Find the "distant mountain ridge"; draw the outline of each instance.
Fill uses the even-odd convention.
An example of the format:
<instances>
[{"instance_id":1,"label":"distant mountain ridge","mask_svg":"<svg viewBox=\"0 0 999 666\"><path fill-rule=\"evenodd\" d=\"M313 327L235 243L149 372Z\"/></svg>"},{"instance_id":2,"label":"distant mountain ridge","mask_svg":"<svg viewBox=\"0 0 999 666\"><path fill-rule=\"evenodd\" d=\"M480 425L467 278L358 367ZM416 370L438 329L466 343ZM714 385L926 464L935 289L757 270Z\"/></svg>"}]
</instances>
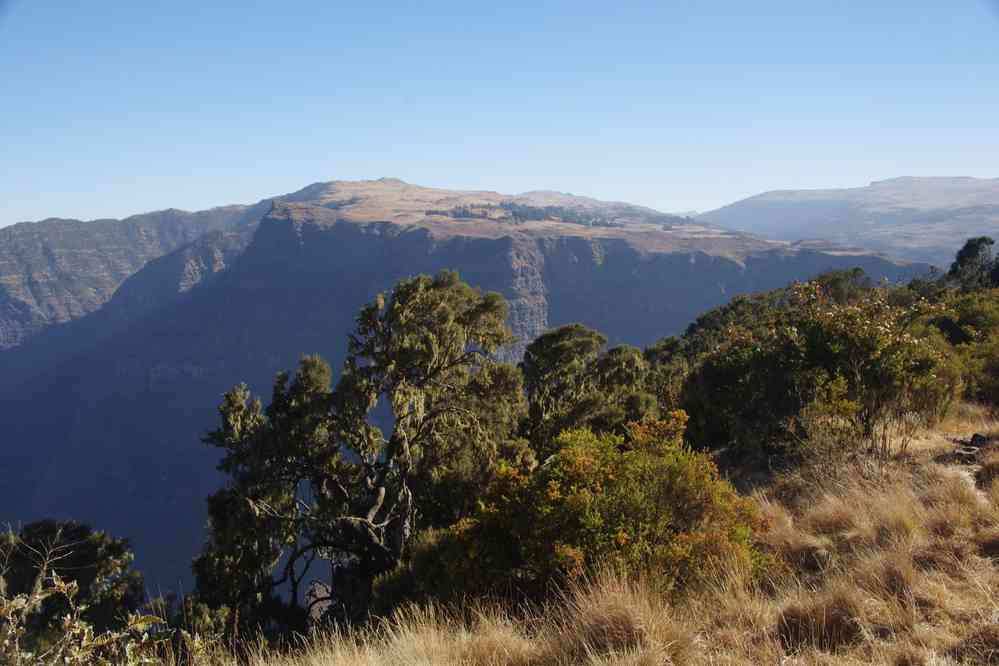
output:
<instances>
[{"instance_id":1,"label":"distant mountain ridge","mask_svg":"<svg viewBox=\"0 0 999 666\"><path fill-rule=\"evenodd\" d=\"M836 243L860 246L895 257L947 266L965 239L972 236L989 235L999 237L999 180L962 177L904 177L874 182L865 187L815 190L782 190L763 193L700 215L697 219L769 238L781 240L823 239Z\"/></svg>"},{"instance_id":2,"label":"distant mountain ridge","mask_svg":"<svg viewBox=\"0 0 999 666\"><path fill-rule=\"evenodd\" d=\"M397 179L385 178L375 181L336 181L315 183L290 194L263 199L252 205L229 205L196 212L173 209L136 215L120 220L98 220L87 222L57 218L0 228L0 351L16 347L52 326L72 321L95 311L108 302L122 284L146 264L184 246L209 232L233 231L248 234L275 201L302 203L337 210L343 219L358 222L386 221L398 224L428 224L465 234L479 234L484 226L502 230L566 224L611 229L639 225L679 227L679 235L704 239L710 234L729 237L729 245L761 246L737 234L724 233L700 222L625 203L608 202L551 191L535 191L513 196L484 191L457 192L411 185Z\"/></svg>"},{"instance_id":3,"label":"distant mountain ridge","mask_svg":"<svg viewBox=\"0 0 999 666\"><path fill-rule=\"evenodd\" d=\"M16 347L48 327L74 320L97 310L107 302L126 279L148 263L175 250L209 232L233 230L256 222L268 211L273 201L304 202L344 211L344 217L357 220L379 220L405 223L469 213L471 219L511 219L527 211L554 219L553 209L561 208L580 217L578 221L610 225L643 222L667 223L683 219L624 203L609 203L544 190L506 197L493 192L456 192L411 186L397 179L385 178L377 181L316 183L286 195L264 199L253 205L229 205L196 212L171 209L141 214L119 220L105 219L91 221L51 218L37 222L24 222L0 228L0 350Z\"/></svg>"},{"instance_id":4,"label":"distant mountain ridge","mask_svg":"<svg viewBox=\"0 0 999 666\"><path fill-rule=\"evenodd\" d=\"M775 243L696 220L621 202L608 202L544 189L511 196L489 191L455 191L411 185L393 177L376 180L316 182L290 194L264 199L252 205L230 205L193 213L174 209L132 216L121 220L48 220L0 229L0 363L7 371L0 374L0 391L42 372L45 368L108 337L145 316L172 303L203 280L228 267L251 241L259 221L276 203L334 210L336 220L357 224L381 223L426 229L436 238L565 237L614 240L632 246L639 254L693 252L744 262L746 257L765 252L792 253L802 249L862 255L866 250L811 243L797 244ZM527 339L541 331L536 326L517 330ZM516 303L511 316L519 317Z\"/></svg>"},{"instance_id":5,"label":"distant mountain ridge","mask_svg":"<svg viewBox=\"0 0 999 666\"><path fill-rule=\"evenodd\" d=\"M213 229L152 260L124 280L103 305L67 323L48 325L0 354L0 426L5 446L0 448L0 521L19 522L42 516L75 517L131 539L150 579L175 588L203 537L204 498L218 486L214 452L200 442L200 435L213 424L220 393L242 380L265 395L275 372L294 366L301 354L320 353L339 368L358 308L405 276L453 268L473 286L500 292L510 304L510 324L521 343L505 351L514 360L525 343L549 327L577 321L605 332L612 344L646 345L683 329L695 316L737 294L770 289L832 269L861 267L873 276L903 281L928 267L898 263L868 252L818 244L774 242L645 208L547 192L510 196L489 192L452 192L386 180L323 183L243 209Z\"/></svg>"},{"instance_id":6,"label":"distant mountain ridge","mask_svg":"<svg viewBox=\"0 0 999 666\"><path fill-rule=\"evenodd\" d=\"M251 216L263 214L259 206L227 206L194 213L173 209L132 216L121 220L84 221L53 218L34 223L20 223L0 228L0 350L15 347L49 326L67 322L95 311L108 301L125 280L151 261L179 248L209 232L233 228Z\"/></svg>"}]
</instances>

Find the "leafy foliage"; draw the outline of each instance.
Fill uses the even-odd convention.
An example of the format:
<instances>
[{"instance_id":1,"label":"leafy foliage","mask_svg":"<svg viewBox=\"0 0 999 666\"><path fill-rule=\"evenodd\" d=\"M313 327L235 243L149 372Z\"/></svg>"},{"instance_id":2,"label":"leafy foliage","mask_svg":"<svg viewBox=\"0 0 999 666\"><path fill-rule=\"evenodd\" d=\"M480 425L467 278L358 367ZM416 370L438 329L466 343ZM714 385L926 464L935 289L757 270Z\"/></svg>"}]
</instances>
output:
<instances>
[{"instance_id":1,"label":"leafy foliage","mask_svg":"<svg viewBox=\"0 0 999 666\"><path fill-rule=\"evenodd\" d=\"M996 266L992 253L993 239L986 236L968 239L957 255L948 272L948 277L957 283L963 291L971 291L995 285Z\"/></svg>"},{"instance_id":2,"label":"leafy foliage","mask_svg":"<svg viewBox=\"0 0 999 666\"><path fill-rule=\"evenodd\" d=\"M158 646L163 641L153 630L164 622L156 616L139 614L130 608L129 594L134 593L135 574L126 571L131 556L123 542L75 523L61 524L51 521L32 524L21 533L7 532L0 543L0 663L16 666L74 665L79 666L132 666L145 663L157 663ZM94 626L91 617L106 623L103 630ZM85 537L78 541L68 541L73 536ZM112 611L114 622L108 621L107 614Z\"/></svg>"},{"instance_id":3,"label":"leafy foliage","mask_svg":"<svg viewBox=\"0 0 999 666\"><path fill-rule=\"evenodd\" d=\"M528 346L521 364L527 396L528 418L524 433L541 460L554 452L550 447L559 433L569 428L588 427L599 432L623 432L626 423L656 414L658 410L657 400L646 390L650 365L638 348L625 346L604 350L606 337L579 324L569 324L544 333Z\"/></svg>"},{"instance_id":4,"label":"leafy foliage","mask_svg":"<svg viewBox=\"0 0 999 666\"><path fill-rule=\"evenodd\" d=\"M905 442L918 424L936 421L953 401L960 387L960 371L944 340L924 323L934 314L934 308L922 301L906 306L893 304L888 288L865 287L862 298L840 294L818 281L797 285L783 293L784 300L764 310L759 318L726 324L715 348L705 353L682 390L682 405L693 414L691 439L704 445L749 447L785 451L798 439L793 430L801 427L805 409L815 414L821 401L848 401L835 409L838 418L851 421L857 434L869 449L887 456L892 443Z\"/></svg>"},{"instance_id":5,"label":"leafy foliage","mask_svg":"<svg viewBox=\"0 0 999 666\"><path fill-rule=\"evenodd\" d=\"M733 558L749 563L753 558L751 535L756 516L753 506L720 477L707 455L692 451L681 444L686 415L678 410L665 419L631 424L625 436L580 429L564 431L554 442L555 453L532 473L503 466L474 516L460 522L436 541L436 558L424 560L429 578L439 580L444 570L452 575L451 594L505 591L539 597L553 585L611 566L654 571L667 586L687 584Z\"/></svg>"},{"instance_id":6,"label":"leafy foliage","mask_svg":"<svg viewBox=\"0 0 999 666\"><path fill-rule=\"evenodd\" d=\"M362 622L369 610L373 580L396 567L415 528L460 516L467 501L455 490L481 480L501 451L517 449L508 436L523 399L516 375L491 361L488 355L510 339L504 301L496 294L481 294L448 271L433 278L422 276L400 282L388 297L383 295L361 310L340 381L331 390L331 369L318 357L306 357L291 382L286 374L278 375L269 406L264 410L243 385L227 393L220 409L222 424L205 439L226 452L219 468L229 476L229 484L209 499L211 529L208 543L195 565L199 595L210 605L232 608L232 625L284 628L299 626L316 603L328 604L327 615L341 622ZM301 593L319 561L332 568L332 594L305 605ZM384 402L391 412L391 429L387 437L376 423L375 408ZM289 598L283 603L277 593L286 584Z\"/></svg>"},{"instance_id":7,"label":"leafy foliage","mask_svg":"<svg viewBox=\"0 0 999 666\"><path fill-rule=\"evenodd\" d=\"M999 385L995 384L999 376L996 360L999 355L999 290L992 288L944 296L941 300L944 307L940 315L933 320L933 324L949 342L960 357L966 398L994 405L999 404Z\"/></svg>"},{"instance_id":8,"label":"leafy foliage","mask_svg":"<svg viewBox=\"0 0 999 666\"><path fill-rule=\"evenodd\" d=\"M81 617L99 633L120 627L128 613L136 612L146 600L142 575L130 567L134 557L127 541L93 529L87 525L71 521L42 520L24 525L17 534L6 534L4 546L4 582L7 593L15 596L30 594L40 577L57 577L68 585L75 586L75 602L85 608ZM69 611L67 595L56 594L48 597L44 604L32 614L30 628L38 634Z\"/></svg>"}]
</instances>

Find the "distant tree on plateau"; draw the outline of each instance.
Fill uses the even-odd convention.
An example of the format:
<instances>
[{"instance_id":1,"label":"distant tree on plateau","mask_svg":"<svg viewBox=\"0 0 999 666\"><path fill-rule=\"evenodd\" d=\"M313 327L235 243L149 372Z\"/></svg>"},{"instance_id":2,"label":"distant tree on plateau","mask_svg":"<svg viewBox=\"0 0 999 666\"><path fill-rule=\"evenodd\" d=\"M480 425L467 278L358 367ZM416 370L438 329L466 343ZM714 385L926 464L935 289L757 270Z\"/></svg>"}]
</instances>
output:
<instances>
[{"instance_id":1,"label":"distant tree on plateau","mask_svg":"<svg viewBox=\"0 0 999 666\"><path fill-rule=\"evenodd\" d=\"M969 238L957 255L948 272L948 277L956 281L964 291L970 291L995 285L998 277L992 251L994 240L988 236Z\"/></svg>"}]
</instances>

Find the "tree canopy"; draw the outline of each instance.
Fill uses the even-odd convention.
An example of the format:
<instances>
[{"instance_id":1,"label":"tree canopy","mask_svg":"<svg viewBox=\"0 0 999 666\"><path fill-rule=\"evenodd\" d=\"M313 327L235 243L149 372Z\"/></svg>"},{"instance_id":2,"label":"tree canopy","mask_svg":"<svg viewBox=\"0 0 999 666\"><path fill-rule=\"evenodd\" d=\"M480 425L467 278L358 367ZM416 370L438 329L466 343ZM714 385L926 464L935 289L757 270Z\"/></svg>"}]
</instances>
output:
<instances>
[{"instance_id":1,"label":"tree canopy","mask_svg":"<svg viewBox=\"0 0 999 666\"><path fill-rule=\"evenodd\" d=\"M241 385L227 393L220 408L221 424L205 441L226 451L219 468L228 476L228 485L209 499L210 535L204 551L195 564L199 593L213 603L241 610L232 621L261 625L278 617L285 623L305 615L302 584L315 577L318 563L330 568L331 594L311 601L324 604L333 618L343 622L360 622L368 611L374 579L396 566L420 520L433 522L436 514L459 511L458 500L434 492L434 482L449 475L473 477L493 461L507 442L507 424L522 400L518 380L489 356L512 338L506 325L506 304L497 294L483 294L464 283L451 271L432 277L422 276L402 281L387 295L380 295L360 312L341 376L334 389L330 367L318 357L305 357L293 379L279 374L267 409ZM385 434L375 409L386 404L391 425ZM486 403L497 408L493 413L475 406ZM288 587L286 602L279 599L283 585Z\"/></svg>"}]
</instances>

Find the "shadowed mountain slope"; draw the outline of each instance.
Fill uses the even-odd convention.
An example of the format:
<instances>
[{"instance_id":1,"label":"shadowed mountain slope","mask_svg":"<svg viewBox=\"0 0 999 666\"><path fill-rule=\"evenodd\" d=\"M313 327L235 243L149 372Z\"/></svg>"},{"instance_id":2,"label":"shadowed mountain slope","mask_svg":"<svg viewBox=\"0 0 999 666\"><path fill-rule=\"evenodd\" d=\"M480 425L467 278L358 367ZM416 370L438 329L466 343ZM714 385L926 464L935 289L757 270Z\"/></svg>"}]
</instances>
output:
<instances>
[{"instance_id":1,"label":"shadowed mountain slope","mask_svg":"<svg viewBox=\"0 0 999 666\"><path fill-rule=\"evenodd\" d=\"M0 229L0 352L17 347L44 331L95 312L109 301L125 280L147 264L211 232L238 230L256 223L275 201L306 203L338 211L341 218L356 222L384 221L400 224L444 223L457 234L476 235L479 227L499 224L538 226L571 224L608 230L635 223L652 227L691 221L630 204L607 202L552 192L533 192L514 196L488 192L461 192L421 187L388 178L375 181L316 183L291 194L265 199L253 205L233 205L192 213L173 209L137 215L121 220L83 221L56 219L17 224ZM193 268L194 274L177 276L176 289L183 291L196 281L204 269ZM710 233L701 225L688 224L690 232Z\"/></svg>"},{"instance_id":2,"label":"shadowed mountain slope","mask_svg":"<svg viewBox=\"0 0 999 666\"><path fill-rule=\"evenodd\" d=\"M123 282L151 260L162 256L194 240L205 233L232 228L256 212L257 218L264 211L245 206L229 206L193 213L173 209L139 215L122 220L101 220L86 222L75 220L51 219L35 223L21 223L0 229L0 350L15 347L50 326L73 320L95 311L108 301Z\"/></svg>"}]
</instances>

